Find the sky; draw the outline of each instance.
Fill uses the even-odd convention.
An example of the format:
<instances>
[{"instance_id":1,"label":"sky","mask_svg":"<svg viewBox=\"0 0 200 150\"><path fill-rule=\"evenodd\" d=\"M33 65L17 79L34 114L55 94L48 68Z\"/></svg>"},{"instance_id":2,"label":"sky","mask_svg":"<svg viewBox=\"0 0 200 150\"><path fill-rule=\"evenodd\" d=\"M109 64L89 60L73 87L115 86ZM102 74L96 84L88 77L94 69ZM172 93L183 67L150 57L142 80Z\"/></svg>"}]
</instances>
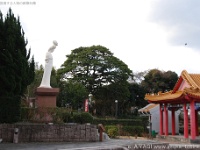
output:
<instances>
[{"instance_id":1,"label":"sky","mask_svg":"<svg viewBox=\"0 0 200 150\"><path fill-rule=\"evenodd\" d=\"M18 15L28 41L27 49L31 48L31 54L34 55L35 61L44 66L45 55L53 40L58 41L58 46L53 53L54 65L57 70L66 60L66 55L69 55L73 49L83 46L101 45L107 48L118 58L128 65L133 72L140 72L155 68L164 71L173 71L180 75L182 70L186 70L190 73L200 73L200 1L196 0L51 0L47 1L37 0L0 0L0 10L5 16L10 7L17 18Z\"/></svg>"}]
</instances>

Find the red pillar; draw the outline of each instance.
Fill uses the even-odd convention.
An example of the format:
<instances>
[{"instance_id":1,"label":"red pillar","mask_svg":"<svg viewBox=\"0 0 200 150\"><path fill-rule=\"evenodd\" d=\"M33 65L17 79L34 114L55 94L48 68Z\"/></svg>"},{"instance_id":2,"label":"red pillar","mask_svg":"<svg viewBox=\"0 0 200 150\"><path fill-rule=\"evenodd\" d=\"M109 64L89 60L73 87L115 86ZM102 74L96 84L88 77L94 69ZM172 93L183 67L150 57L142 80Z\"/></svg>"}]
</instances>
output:
<instances>
[{"instance_id":1,"label":"red pillar","mask_svg":"<svg viewBox=\"0 0 200 150\"><path fill-rule=\"evenodd\" d=\"M172 135L175 135L175 109L172 108L171 114L172 116Z\"/></svg>"},{"instance_id":2,"label":"red pillar","mask_svg":"<svg viewBox=\"0 0 200 150\"><path fill-rule=\"evenodd\" d=\"M184 111L184 137L187 138L188 138L188 111L186 107L186 103L184 103L184 109L183 107Z\"/></svg>"},{"instance_id":3,"label":"red pillar","mask_svg":"<svg viewBox=\"0 0 200 150\"><path fill-rule=\"evenodd\" d=\"M167 137L168 133L168 115L167 104L164 105L164 109L165 121L165 134Z\"/></svg>"},{"instance_id":4,"label":"red pillar","mask_svg":"<svg viewBox=\"0 0 200 150\"><path fill-rule=\"evenodd\" d=\"M198 127L198 112L199 111L195 110L195 114L196 120L195 118L196 122L196 136L199 136Z\"/></svg>"},{"instance_id":5,"label":"red pillar","mask_svg":"<svg viewBox=\"0 0 200 150\"><path fill-rule=\"evenodd\" d=\"M196 128L197 130L196 123L196 119L195 115L196 117L195 108L195 102L193 99L190 103L190 120L191 124L190 122L191 134L191 138L193 141L196 137Z\"/></svg>"},{"instance_id":6,"label":"red pillar","mask_svg":"<svg viewBox=\"0 0 200 150\"><path fill-rule=\"evenodd\" d=\"M163 135L163 109L162 111L163 107L162 109L162 104L160 104L160 135Z\"/></svg>"}]
</instances>

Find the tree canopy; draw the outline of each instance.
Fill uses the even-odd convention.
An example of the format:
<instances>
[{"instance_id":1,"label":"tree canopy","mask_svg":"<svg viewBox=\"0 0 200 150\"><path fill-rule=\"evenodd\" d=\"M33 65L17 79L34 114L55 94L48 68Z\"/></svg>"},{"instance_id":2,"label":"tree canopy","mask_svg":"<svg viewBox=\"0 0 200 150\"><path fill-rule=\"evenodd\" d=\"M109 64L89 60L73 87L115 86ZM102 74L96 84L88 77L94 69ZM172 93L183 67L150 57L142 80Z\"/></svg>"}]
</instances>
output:
<instances>
[{"instance_id":1,"label":"tree canopy","mask_svg":"<svg viewBox=\"0 0 200 150\"><path fill-rule=\"evenodd\" d=\"M80 47L71 51L71 54L66 56L68 58L67 59L62 66L62 68L58 70L58 74L64 79L72 79L77 81L81 83L86 87L88 91L94 93L96 90L104 85L108 85L110 84L119 82L124 81L126 82L129 77L130 75L131 77L131 71L126 64L117 58L105 47L98 45L99 46L84 47Z\"/></svg>"},{"instance_id":2,"label":"tree canopy","mask_svg":"<svg viewBox=\"0 0 200 150\"><path fill-rule=\"evenodd\" d=\"M77 109L83 107L83 103L86 98L88 97L88 93L86 89L81 83L72 81L71 80L69 81L61 81L60 84L59 89L60 87L60 92L58 96L57 103L58 106L62 106L62 107L67 105L72 106L73 109Z\"/></svg>"},{"instance_id":3,"label":"tree canopy","mask_svg":"<svg viewBox=\"0 0 200 150\"><path fill-rule=\"evenodd\" d=\"M144 80L141 83L142 87L143 86L147 93L156 93L160 91L164 92L167 91L172 90L178 79L178 75L174 72L170 71L164 72L166 71L161 71L157 69L151 69L153 70L149 70L149 72L144 76Z\"/></svg>"},{"instance_id":4,"label":"tree canopy","mask_svg":"<svg viewBox=\"0 0 200 150\"><path fill-rule=\"evenodd\" d=\"M2 13L0 11L0 82L1 80L0 89L0 122L14 122L19 120L20 112L20 101L25 91L27 86L33 81L34 77L34 60L33 56L30 61L30 50L25 49L28 43L24 36L24 32L21 26L19 17L16 19L10 8L4 20Z\"/></svg>"}]
</instances>

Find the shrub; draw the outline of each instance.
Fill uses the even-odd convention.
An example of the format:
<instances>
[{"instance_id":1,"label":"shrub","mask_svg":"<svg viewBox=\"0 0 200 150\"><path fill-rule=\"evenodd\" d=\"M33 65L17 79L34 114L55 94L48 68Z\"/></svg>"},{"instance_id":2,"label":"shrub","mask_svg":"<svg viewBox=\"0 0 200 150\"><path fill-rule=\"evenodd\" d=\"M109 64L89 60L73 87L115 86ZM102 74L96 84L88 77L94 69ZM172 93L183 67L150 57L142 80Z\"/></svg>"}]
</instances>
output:
<instances>
[{"instance_id":1,"label":"shrub","mask_svg":"<svg viewBox=\"0 0 200 150\"><path fill-rule=\"evenodd\" d=\"M81 113L82 124L83 123L93 123L93 117L90 113L85 112Z\"/></svg>"},{"instance_id":2,"label":"shrub","mask_svg":"<svg viewBox=\"0 0 200 150\"><path fill-rule=\"evenodd\" d=\"M70 112L63 112L62 119L63 117L63 122L68 123L68 122L72 122L72 116Z\"/></svg>"},{"instance_id":3,"label":"shrub","mask_svg":"<svg viewBox=\"0 0 200 150\"><path fill-rule=\"evenodd\" d=\"M73 113L72 117L73 115L73 122L77 123L81 123L82 121L81 122L81 117L80 113Z\"/></svg>"},{"instance_id":4,"label":"shrub","mask_svg":"<svg viewBox=\"0 0 200 150\"><path fill-rule=\"evenodd\" d=\"M73 119L75 123L82 123L80 124L87 123L93 123L93 118L91 114L86 112L82 112L84 113L74 113L73 115Z\"/></svg>"},{"instance_id":5,"label":"shrub","mask_svg":"<svg viewBox=\"0 0 200 150\"><path fill-rule=\"evenodd\" d=\"M141 136L142 134L143 132L144 134L144 128L141 126L123 126L122 129L124 132L130 134L131 136L135 136L136 135Z\"/></svg>"},{"instance_id":6,"label":"shrub","mask_svg":"<svg viewBox=\"0 0 200 150\"><path fill-rule=\"evenodd\" d=\"M29 121L33 119L34 117L35 112L34 114L34 108L22 107L21 110L21 120L24 121Z\"/></svg>"},{"instance_id":7,"label":"shrub","mask_svg":"<svg viewBox=\"0 0 200 150\"><path fill-rule=\"evenodd\" d=\"M107 133L110 138L116 138L114 137L118 136L118 130L117 126L105 126L106 133Z\"/></svg>"},{"instance_id":8,"label":"shrub","mask_svg":"<svg viewBox=\"0 0 200 150\"><path fill-rule=\"evenodd\" d=\"M93 123L97 125L98 124L103 124L104 126L107 125L117 125L119 124L125 126L133 126L138 125L136 126L140 125L138 126L143 126L143 121L140 119L139 118L135 119L103 119L95 118Z\"/></svg>"}]
</instances>

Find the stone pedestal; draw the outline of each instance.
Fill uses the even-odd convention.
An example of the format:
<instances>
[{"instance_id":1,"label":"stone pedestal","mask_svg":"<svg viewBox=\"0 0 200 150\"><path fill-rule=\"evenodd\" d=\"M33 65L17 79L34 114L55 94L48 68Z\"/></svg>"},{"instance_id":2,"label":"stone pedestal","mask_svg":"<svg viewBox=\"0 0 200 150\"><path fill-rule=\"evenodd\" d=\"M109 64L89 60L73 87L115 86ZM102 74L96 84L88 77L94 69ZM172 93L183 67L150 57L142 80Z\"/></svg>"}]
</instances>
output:
<instances>
[{"instance_id":1,"label":"stone pedestal","mask_svg":"<svg viewBox=\"0 0 200 150\"><path fill-rule=\"evenodd\" d=\"M36 110L33 121L38 122L40 122L47 123L55 121L53 119L52 113L54 113L54 107L56 110L56 96L57 96L59 92L59 88L50 88L38 87L36 90Z\"/></svg>"},{"instance_id":2,"label":"stone pedestal","mask_svg":"<svg viewBox=\"0 0 200 150\"><path fill-rule=\"evenodd\" d=\"M39 107L56 107L56 96L57 96L59 92L59 88L47 88L39 87L38 89L37 87L36 93L37 97L36 98L36 106Z\"/></svg>"}]
</instances>

